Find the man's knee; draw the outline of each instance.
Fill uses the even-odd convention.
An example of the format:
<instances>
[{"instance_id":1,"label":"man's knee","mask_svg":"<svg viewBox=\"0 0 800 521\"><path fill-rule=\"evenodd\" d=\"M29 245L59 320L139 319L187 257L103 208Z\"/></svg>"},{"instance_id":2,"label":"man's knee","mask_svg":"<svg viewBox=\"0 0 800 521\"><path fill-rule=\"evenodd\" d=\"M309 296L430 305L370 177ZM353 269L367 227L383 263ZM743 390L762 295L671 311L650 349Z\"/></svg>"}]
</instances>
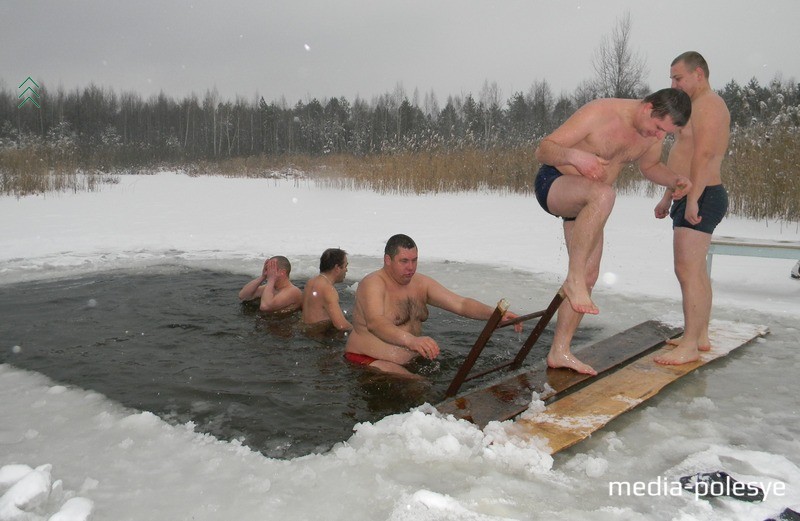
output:
<instances>
[{"instance_id":1,"label":"man's knee","mask_svg":"<svg viewBox=\"0 0 800 521\"><path fill-rule=\"evenodd\" d=\"M694 259L682 257L675 258L674 271L677 279L681 282L702 277L707 277L707 267L705 258L700 259Z\"/></svg>"},{"instance_id":2,"label":"man's knee","mask_svg":"<svg viewBox=\"0 0 800 521\"><path fill-rule=\"evenodd\" d=\"M590 195L591 200L607 211L609 214L615 203L616 193L612 187L603 183L593 183Z\"/></svg>"}]
</instances>

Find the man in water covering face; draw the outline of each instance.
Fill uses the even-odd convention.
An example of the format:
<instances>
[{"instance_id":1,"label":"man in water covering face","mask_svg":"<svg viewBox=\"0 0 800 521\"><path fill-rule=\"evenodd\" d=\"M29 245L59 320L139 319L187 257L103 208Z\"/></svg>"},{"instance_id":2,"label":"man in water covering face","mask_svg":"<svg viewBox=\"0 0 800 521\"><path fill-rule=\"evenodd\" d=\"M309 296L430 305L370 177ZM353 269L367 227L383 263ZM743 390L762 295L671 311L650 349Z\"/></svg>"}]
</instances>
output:
<instances>
[{"instance_id":1,"label":"man in water covering face","mask_svg":"<svg viewBox=\"0 0 800 521\"><path fill-rule=\"evenodd\" d=\"M291 264L285 256L274 256L265 261L261 275L247 283L239 292L240 301L250 301L260 298L259 309L264 312L279 313L296 311L302 304L302 292L290 280Z\"/></svg>"}]
</instances>

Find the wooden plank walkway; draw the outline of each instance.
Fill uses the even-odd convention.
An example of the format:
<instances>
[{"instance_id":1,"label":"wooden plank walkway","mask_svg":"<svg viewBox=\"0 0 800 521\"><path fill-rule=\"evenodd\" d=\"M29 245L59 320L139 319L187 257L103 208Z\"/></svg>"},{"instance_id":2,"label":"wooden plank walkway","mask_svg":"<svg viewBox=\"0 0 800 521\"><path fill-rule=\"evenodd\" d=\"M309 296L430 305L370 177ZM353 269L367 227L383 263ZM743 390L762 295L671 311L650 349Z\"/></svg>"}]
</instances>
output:
<instances>
[{"instance_id":1,"label":"wooden plank walkway","mask_svg":"<svg viewBox=\"0 0 800 521\"><path fill-rule=\"evenodd\" d=\"M664 344L666 339L676 337L681 333L681 329L664 324L658 321L647 321L574 353L582 360L599 371L596 377L580 374L568 369L549 369L543 360L535 369L512 376L504 380L444 401L436 406L439 412L471 421L482 428L490 421L503 421L514 417L527 409L535 391L543 401L555 399L586 381L599 378L625 363L638 358Z\"/></svg>"},{"instance_id":2,"label":"wooden plank walkway","mask_svg":"<svg viewBox=\"0 0 800 521\"><path fill-rule=\"evenodd\" d=\"M545 440L552 455L583 440L618 416L630 410L656 394L668 384L704 365L726 355L733 350L768 332L766 326L720 321L711 321L710 337L713 348L710 352L702 353L699 361L677 366L665 366L654 362L655 357L670 350L672 346L665 346L626 365L612 374L597 379L590 384L577 391L557 400L546 406L543 412L523 416L507 426L509 434L526 438L537 437Z\"/></svg>"}]
</instances>

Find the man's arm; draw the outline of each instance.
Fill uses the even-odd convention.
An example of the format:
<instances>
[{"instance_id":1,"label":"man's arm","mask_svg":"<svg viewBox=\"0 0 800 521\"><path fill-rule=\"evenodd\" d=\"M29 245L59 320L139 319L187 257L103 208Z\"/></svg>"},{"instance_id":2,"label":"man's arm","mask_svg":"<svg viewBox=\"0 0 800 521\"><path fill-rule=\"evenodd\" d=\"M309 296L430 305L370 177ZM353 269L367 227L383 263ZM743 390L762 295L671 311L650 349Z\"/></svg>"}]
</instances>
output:
<instances>
[{"instance_id":1,"label":"man's arm","mask_svg":"<svg viewBox=\"0 0 800 521\"><path fill-rule=\"evenodd\" d=\"M671 206L672 200L672 196L673 192L669 189L667 189L662 197L659 201L654 209L654 214L656 218L661 219L665 218L669 213Z\"/></svg>"},{"instance_id":2,"label":"man's arm","mask_svg":"<svg viewBox=\"0 0 800 521\"><path fill-rule=\"evenodd\" d=\"M585 139L596 129L600 122L598 120L602 110L597 103L589 103L578 110L554 132L542 139L536 151L535 155L538 161L555 167L568 165L573 167L582 175L590 179L602 181L606 178L605 168L610 162L593 154L573 147Z\"/></svg>"},{"instance_id":3,"label":"man's arm","mask_svg":"<svg viewBox=\"0 0 800 521\"><path fill-rule=\"evenodd\" d=\"M241 301L248 301L260 297L262 290L263 292L262 284L267 278L263 275L256 278L247 283L240 291L238 296Z\"/></svg>"},{"instance_id":4,"label":"man's arm","mask_svg":"<svg viewBox=\"0 0 800 521\"><path fill-rule=\"evenodd\" d=\"M427 294L427 302L432 305L467 318L485 320L489 318L494 309L474 299L461 296L449 290L432 278L417 273L416 277L423 278Z\"/></svg>"},{"instance_id":5,"label":"man's arm","mask_svg":"<svg viewBox=\"0 0 800 521\"><path fill-rule=\"evenodd\" d=\"M488 320L494 311L493 308L474 299L458 295L443 286L432 278L423 276L417 274L416 277L425 277L427 292L428 303L432 305L446 310L467 318L483 320ZM508 312L502 317L506 320L512 319L517 317L515 313ZM515 332L522 332L522 323L514 325Z\"/></svg>"},{"instance_id":6,"label":"man's arm","mask_svg":"<svg viewBox=\"0 0 800 521\"><path fill-rule=\"evenodd\" d=\"M269 276L268 268L272 266L277 267L277 262L266 259L262 267L262 274L248 283L240 290L239 295L240 301L249 301L261 297L264 289L262 285L264 282L268 280Z\"/></svg>"},{"instance_id":7,"label":"man's arm","mask_svg":"<svg viewBox=\"0 0 800 521\"><path fill-rule=\"evenodd\" d=\"M638 162L639 169L645 178L657 184L667 187L671 193L671 199L679 199L688 193L692 185L691 181L685 177L676 174L661 162L661 152L664 140L660 140L648 149Z\"/></svg>"},{"instance_id":8,"label":"man's arm","mask_svg":"<svg viewBox=\"0 0 800 521\"><path fill-rule=\"evenodd\" d=\"M385 314L385 283L376 275L363 279L359 285L356 297L362 311L367 328L372 334L385 343L405 348L418 353L430 360L439 355L439 346L431 337L423 336L418 337L394 324Z\"/></svg>"},{"instance_id":9,"label":"man's arm","mask_svg":"<svg viewBox=\"0 0 800 521\"><path fill-rule=\"evenodd\" d=\"M352 324L347 320L339 304L339 298L338 293L334 287L328 286L325 290L323 297L323 305L330 319L333 326L340 331L348 331L353 328Z\"/></svg>"}]
</instances>

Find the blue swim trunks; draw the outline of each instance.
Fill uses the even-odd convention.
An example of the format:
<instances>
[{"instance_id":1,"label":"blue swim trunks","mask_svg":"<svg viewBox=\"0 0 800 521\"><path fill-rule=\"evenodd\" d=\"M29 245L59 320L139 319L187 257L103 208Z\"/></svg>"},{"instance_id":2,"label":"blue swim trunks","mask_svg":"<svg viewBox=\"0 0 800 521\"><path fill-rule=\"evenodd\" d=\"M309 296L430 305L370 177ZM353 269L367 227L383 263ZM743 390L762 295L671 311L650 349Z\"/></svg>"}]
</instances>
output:
<instances>
[{"instance_id":1,"label":"blue swim trunks","mask_svg":"<svg viewBox=\"0 0 800 521\"><path fill-rule=\"evenodd\" d=\"M553 213L548 209L547 200L552 183L557 179L563 175L561 172L554 167L549 165L543 164L540 168L535 179L534 186L534 191L537 199L542 208L548 213L557 217L561 217ZM564 221L573 221L576 219L563 217Z\"/></svg>"},{"instance_id":2,"label":"blue swim trunks","mask_svg":"<svg viewBox=\"0 0 800 521\"><path fill-rule=\"evenodd\" d=\"M706 233L711 234L726 214L728 207L728 195L726 190L722 184L706 187L698 200L699 211L698 213L702 220L697 225L693 225L684 219L686 203L686 196L673 202L670 212L670 216L673 220L673 229L679 227L686 227Z\"/></svg>"}]
</instances>

